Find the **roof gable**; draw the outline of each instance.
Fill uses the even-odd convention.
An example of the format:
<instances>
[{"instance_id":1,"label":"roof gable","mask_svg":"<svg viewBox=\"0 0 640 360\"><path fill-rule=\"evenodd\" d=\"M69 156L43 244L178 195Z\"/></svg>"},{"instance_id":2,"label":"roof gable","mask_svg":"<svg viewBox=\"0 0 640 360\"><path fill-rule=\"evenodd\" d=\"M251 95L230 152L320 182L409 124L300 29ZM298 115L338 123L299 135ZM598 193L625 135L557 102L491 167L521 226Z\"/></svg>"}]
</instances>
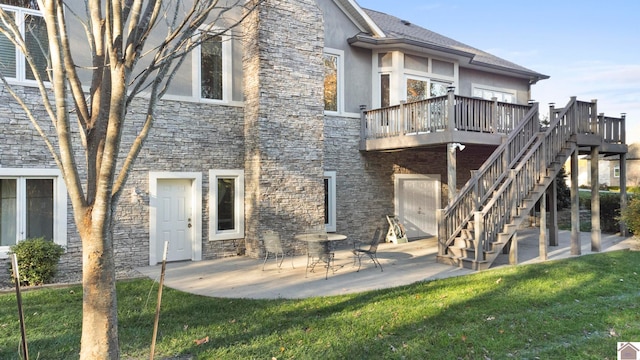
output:
<instances>
[{"instance_id":1,"label":"roof gable","mask_svg":"<svg viewBox=\"0 0 640 360\"><path fill-rule=\"evenodd\" d=\"M353 0L333 0L338 6L354 23L362 31L373 35L382 38L386 36L382 30L378 26L360 6Z\"/></svg>"}]
</instances>

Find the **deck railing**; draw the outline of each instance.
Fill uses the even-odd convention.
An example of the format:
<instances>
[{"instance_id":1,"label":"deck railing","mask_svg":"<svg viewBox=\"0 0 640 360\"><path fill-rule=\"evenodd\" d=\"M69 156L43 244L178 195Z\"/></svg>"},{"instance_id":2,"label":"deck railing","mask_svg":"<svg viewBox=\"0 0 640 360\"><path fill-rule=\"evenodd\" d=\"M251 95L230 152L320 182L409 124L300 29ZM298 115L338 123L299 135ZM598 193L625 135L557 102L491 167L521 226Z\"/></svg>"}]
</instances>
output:
<instances>
[{"instance_id":1,"label":"deck railing","mask_svg":"<svg viewBox=\"0 0 640 360\"><path fill-rule=\"evenodd\" d=\"M444 255L447 247L451 244L464 228L473 215L490 196L501 183L514 163L530 145L540 131L540 126L538 116L538 104L534 103L526 114L509 135L504 143L500 145L478 170L473 172L471 177L459 192L452 202L444 209L438 210L437 215L439 227L439 254Z\"/></svg>"},{"instance_id":2,"label":"deck railing","mask_svg":"<svg viewBox=\"0 0 640 360\"><path fill-rule=\"evenodd\" d=\"M484 133L494 133L509 134L526 115L531 106L506 103L495 100L487 100L456 95L451 89L446 95L413 102L373 110L363 111L362 124L363 140L376 139L412 134L445 131L466 131Z\"/></svg>"},{"instance_id":3,"label":"deck railing","mask_svg":"<svg viewBox=\"0 0 640 360\"><path fill-rule=\"evenodd\" d=\"M624 114L619 118L604 116L604 114L600 114L598 117L598 130L599 134L601 134L603 142L613 144L626 144L625 123L625 116Z\"/></svg>"},{"instance_id":4,"label":"deck railing","mask_svg":"<svg viewBox=\"0 0 640 360\"><path fill-rule=\"evenodd\" d=\"M517 164L514 169L509 171L507 178L495 192L491 199L481 211L477 211L474 215L474 220L476 255L476 261L482 261L483 251L489 251L491 247L490 239L495 239L498 233L503 231L505 225L512 222L514 216L518 215L519 209L523 208L524 203L536 186L547 173L553 162L558 161L557 156L565 148L572 135L589 127L593 124L592 118L586 115L595 109L595 104L577 101L574 96L566 107L558 111L553 111L551 123L545 131L536 135L534 140L520 159L516 159Z\"/></svg>"}]
</instances>

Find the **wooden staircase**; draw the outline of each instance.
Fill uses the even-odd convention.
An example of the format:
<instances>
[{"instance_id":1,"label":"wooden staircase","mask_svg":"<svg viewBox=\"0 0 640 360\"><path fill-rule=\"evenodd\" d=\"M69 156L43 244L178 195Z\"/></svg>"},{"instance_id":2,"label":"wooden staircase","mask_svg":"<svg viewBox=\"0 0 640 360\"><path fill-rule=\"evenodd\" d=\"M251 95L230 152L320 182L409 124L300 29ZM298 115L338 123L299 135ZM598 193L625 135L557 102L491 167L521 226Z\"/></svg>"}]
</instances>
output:
<instances>
[{"instance_id":1,"label":"wooden staircase","mask_svg":"<svg viewBox=\"0 0 640 360\"><path fill-rule=\"evenodd\" d=\"M594 134L597 130L598 118L594 102L577 102L574 96L565 108L552 110L550 126L543 127L539 124L538 105L534 104L523 120L518 124L505 140L472 176L455 198L445 209L437 210L439 246L438 262L479 270L489 268L495 259L512 240L518 228L555 179L561 168L572 153L577 150L577 134Z\"/></svg>"}]
</instances>

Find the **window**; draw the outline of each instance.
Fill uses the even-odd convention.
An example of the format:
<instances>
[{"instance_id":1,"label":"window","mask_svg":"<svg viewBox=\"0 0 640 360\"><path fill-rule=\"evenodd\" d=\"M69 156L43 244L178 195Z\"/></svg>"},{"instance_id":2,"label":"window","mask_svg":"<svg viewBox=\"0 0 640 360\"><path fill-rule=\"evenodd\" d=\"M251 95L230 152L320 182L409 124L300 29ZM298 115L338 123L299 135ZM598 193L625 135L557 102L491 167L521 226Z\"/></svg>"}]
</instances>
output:
<instances>
[{"instance_id":1,"label":"window","mask_svg":"<svg viewBox=\"0 0 640 360\"><path fill-rule=\"evenodd\" d=\"M380 99L381 103L381 107L389 107L390 105L390 74L381 74L380 80L381 88L381 97Z\"/></svg>"},{"instance_id":2,"label":"window","mask_svg":"<svg viewBox=\"0 0 640 360\"><path fill-rule=\"evenodd\" d=\"M407 76L406 83L406 102L413 102L427 99L428 98L446 95L448 86L450 86L450 83L443 82L424 78L412 77Z\"/></svg>"},{"instance_id":3,"label":"window","mask_svg":"<svg viewBox=\"0 0 640 360\"><path fill-rule=\"evenodd\" d=\"M25 239L42 237L66 247L67 200L65 187L58 170L14 169L4 169L0 170L0 257L6 257L10 247Z\"/></svg>"},{"instance_id":4,"label":"window","mask_svg":"<svg viewBox=\"0 0 640 360\"><path fill-rule=\"evenodd\" d=\"M342 56L343 52L339 50L325 49L325 52L323 56L324 70L324 110L330 112L342 112Z\"/></svg>"},{"instance_id":5,"label":"window","mask_svg":"<svg viewBox=\"0 0 640 360\"><path fill-rule=\"evenodd\" d=\"M325 196L324 201L324 207L325 211L324 214L326 231L331 232L336 232L336 171L326 171L324 174L324 192Z\"/></svg>"},{"instance_id":6,"label":"window","mask_svg":"<svg viewBox=\"0 0 640 360\"><path fill-rule=\"evenodd\" d=\"M614 178L619 178L620 176L620 166L614 166L613 172L614 174Z\"/></svg>"},{"instance_id":7,"label":"window","mask_svg":"<svg viewBox=\"0 0 640 360\"><path fill-rule=\"evenodd\" d=\"M48 65L49 50L45 23L36 1L5 0L1 0L0 3L3 9L14 17L15 22L25 41L26 45L34 60L38 73L43 80L48 80L46 69ZM35 76L23 53L18 51L13 43L6 37L0 34L0 69L5 77L15 79L19 81L31 80L35 80ZM5 27L3 23L0 26Z\"/></svg>"},{"instance_id":8,"label":"window","mask_svg":"<svg viewBox=\"0 0 640 360\"><path fill-rule=\"evenodd\" d=\"M209 206L210 217L209 222L209 240L222 240L239 239L244 238L244 170L209 170L210 183Z\"/></svg>"},{"instance_id":9,"label":"window","mask_svg":"<svg viewBox=\"0 0 640 360\"><path fill-rule=\"evenodd\" d=\"M482 98L486 100L491 100L495 97L497 101L509 103L516 103L516 92L506 89L500 89L488 87L484 87L473 85L473 96Z\"/></svg>"},{"instance_id":10,"label":"window","mask_svg":"<svg viewBox=\"0 0 640 360\"><path fill-rule=\"evenodd\" d=\"M232 49L230 37L225 35L202 33L202 42L193 57L197 63L193 69L198 69L196 77L194 93L198 94L199 98L203 99L229 102L232 97Z\"/></svg>"},{"instance_id":11,"label":"window","mask_svg":"<svg viewBox=\"0 0 640 360\"><path fill-rule=\"evenodd\" d=\"M406 88L407 86L406 99L407 102L414 102L426 99L427 97L427 80L422 80L407 78L407 81Z\"/></svg>"}]
</instances>

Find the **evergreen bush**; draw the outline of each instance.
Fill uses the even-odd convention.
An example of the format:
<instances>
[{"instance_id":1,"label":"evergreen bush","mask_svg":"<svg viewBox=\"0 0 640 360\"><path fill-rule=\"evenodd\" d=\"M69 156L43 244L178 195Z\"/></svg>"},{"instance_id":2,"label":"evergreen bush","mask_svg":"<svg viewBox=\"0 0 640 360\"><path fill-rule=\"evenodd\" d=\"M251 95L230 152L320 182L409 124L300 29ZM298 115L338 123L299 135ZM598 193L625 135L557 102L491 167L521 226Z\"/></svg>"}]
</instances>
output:
<instances>
[{"instance_id":1,"label":"evergreen bush","mask_svg":"<svg viewBox=\"0 0 640 360\"><path fill-rule=\"evenodd\" d=\"M18 269L20 277L20 286L26 286L39 285L51 282L55 274L59 260L65 249L61 246L45 239L41 238L36 238L28 239L19 242L15 245L11 246L11 252L16 254L18 262ZM10 269L12 281L15 278L12 269Z\"/></svg>"},{"instance_id":2,"label":"evergreen bush","mask_svg":"<svg viewBox=\"0 0 640 360\"><path fill-rule=\"evenodd\" d=\"M640 234L640 197L632 197L626 209L621 212L620 220L624 222L631 233L636 234Z\"/></svg>"}]
</instances>

